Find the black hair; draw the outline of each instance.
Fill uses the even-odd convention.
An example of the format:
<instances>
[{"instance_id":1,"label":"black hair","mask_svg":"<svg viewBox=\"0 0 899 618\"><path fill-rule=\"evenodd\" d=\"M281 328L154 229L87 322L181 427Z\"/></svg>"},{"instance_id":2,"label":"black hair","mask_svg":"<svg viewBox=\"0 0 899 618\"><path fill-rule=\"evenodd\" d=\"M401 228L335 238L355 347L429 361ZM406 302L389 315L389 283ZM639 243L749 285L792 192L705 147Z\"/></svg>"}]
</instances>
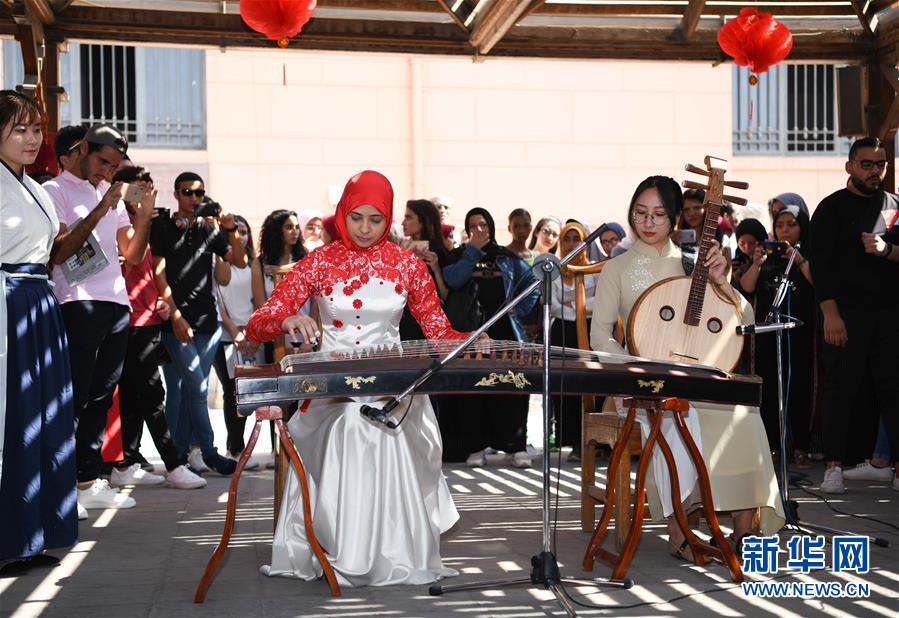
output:
<instances>
[{"instance_id":1,"label":"black hair","mask_svg":"<svg viewBox=\"0 0 899 618\"><path fill-rule=\"evenodd\" d=\"M683 192L683 202L689 199L695 201L699 201L701 205L704 204L705 198L705 189L689 189ZM691 228L686 222L683 212L682 212L679 218L677 227L682 230ZM698 231L701 231L702 222L700 223L700 227Z\"/></svg>"},{"instance_id":2,"label":"black hair","mask_svg":"<svg viewBox=\"0 0 899 618\"><path fill-rule=\"evenodd\" d=\"M247 258L250 261L256 258L253 238L252 229L247 220L243 216L234 214L235 224L240 223L246 226L248 232L247 243L245 247Z\"/></svg>"},{"instance_id":3,"label":"black hair","mask_svg":"<svg viewBox=\"0 0 899 618\"><path fill-rule=\"evenodd\" d=\"M73 126L69 125L60 129L56 136L54 147L55 153L59 167L62 169L61 157L70 154L80 143L84 138L87 131L87 126Z\"/></svg>"},{"instance_id":4,"label":"black hair","mask_svg":"<svg viewBox=\"0 0 899 618\"><path fill-rule=\"evenodd\" d=\"M176 192L179 188L180 183L185 182L193 183L198 181L205 184L201 176L194 172L187 171L179 174L176 178L174 182L174 189Z\"/></svg>"},{"instance_id":5,"label":"black hair","mask_svg":"<svg viewBox=\"0 0 899 618\"><path fill-rule=\"evenodd\" d=\"M511 224L512 219L518 217L526 217L529 221L532 219L530 213L526 209L522 208L516 208L508 214L508 220Z\"/></svg>"},{"instance_id":6,"label":"black hair","mask_svg":"<svg viewBox=\"0 0 899 618\"><path fill-rule=\"evenodd\" d=\"M550 216L541 218L533 228L532 234L527 248L533 250L536 245L538 235L545 224L550 221L554 221L558 223L560 228L562 227L561 221L555 217ZM550 248L549 252L555 254L558 247L558 238L555 244Z\"/></svg>"},{"instance_id":7,"label":"black hair","mask_svg":"<svg viewBox=\"0 0 899 618\"><path fill-rule=\"evenodd\" d=\"M48 181L56 177L53 173L46 171L39 171L41 172L36 172L29 175L33 180L39 184L43 184Z\"/></svg>"},{"instance_id":8,"label":"black hair","mask_svg":"<svg viewBox=\"0 0 899 618\"><path fill-rule=\"evenodd\" d=\"M441 229L440 214L433 202L425 199L407 200L406 208L412 211L418 219L421 226L420 239L429 241L429 250L439 255L446 254L446 249L443 243L443 237Z\"/></svg>"},{"instance_id":9,"label":"black hair","mask_svg":"<svg viewBox=\"0 0 899 618\"><path fill-rule=\"evenodd\" d=\"M43 122L44 116L36 101L31 97L13 90L0 90L0 130L15 124L30 124ZM0 135L0 141L7 136Z\"/></svg>"},{"instance_id":10,"label":"black hair","mask_svg":"<svg viewBox=\"0 0 899 618\"><path fill-rule=\"evenodd\" d=\"M264 264L277 265L282 254L283 248L283 227L285 220L292 216L297 218L297 212L284 209L279 209L270 213L263 222L260 234L260 258ZM300 232L297 243L291 249L291 260L295 262L305 256L306 252L302 244L302 235Z\"/></svg>"},{"instance_id":11,"label":"black hair","mask_svg":"<svg viewBox=\"0 0 899 618\"><path fill-rule=\"evenodd\" d=\"M653 188L657 190L669 220L671 229L675 229L675 223L683 208L683 194L679 184L673 178L657 175L648 177L638 185L630 202L627 218L630 227L636 234L636 229L634 221L634 211L637 200L644 191Z\"/></svg>"},{"instance_id":12,"label":"black hair","mask_svg":"<svg viewBox=\"0 0 899 618\"><path fill-rule=\"evenodd\" d=\"M883 148L883 143L878 137L865 137L855 140L851 146L848 155L848 161L854 161L858 150L862 148L871 148L878 149Z\"/></svg>"},{"instance_id":13,"label":"black hair","mask_svg":"<svg viewBox=\"0 0 899 618\"><path fill-rule=\"evenodd\" d=\"M131 166L120 169L113 177L113 182L123 182L128 183L142 181L152 183L153 181L148 170L146 168L139 166Z\"/></svg>"}]
</instances>

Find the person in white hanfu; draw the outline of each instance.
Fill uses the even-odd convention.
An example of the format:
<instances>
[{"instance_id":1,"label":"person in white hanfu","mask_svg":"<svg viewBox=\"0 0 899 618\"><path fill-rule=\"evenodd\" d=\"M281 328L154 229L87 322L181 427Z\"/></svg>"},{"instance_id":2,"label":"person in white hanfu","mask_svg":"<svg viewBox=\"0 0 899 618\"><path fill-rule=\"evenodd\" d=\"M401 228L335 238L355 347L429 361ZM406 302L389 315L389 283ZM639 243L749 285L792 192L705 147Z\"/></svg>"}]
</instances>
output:
<instances>
[{"instance_id":1,"label":"person in white hanfu","mask_svg":"<svg viewBox=\"0 0 899 618\"><path fill-rule=\"evenodd\" d=\"M715 510L732 512L734 520L733 540L739 553L743 537L753 532L753 521L757 514L761 534L775 534L784 524L784 515L765 431L757 407L712 405L703 404L690 407L684 419L695 442L702 452L710 478ZM613 336L618 316L627 325L632 307L644 291L658 280L685 274L683 255L669 238L683 203L681 189L675 180L662 176L651 176L638 185L629 207L628 222L637 237L628 251L611 259L600 273L596 289L590 340L593 350L616 353L626 353ZM666 463L659 450L655 448L647 484L650 509L655 518L668 517L670 551L677 557L691 560L691 552L673 517L671 489ZM677 498L688 513L700 506L696 470L671 418L664 418L662 430L674 454L681 493ZM729 286L725 277L726 259L715 241L707 261L710 281L717 286ZM638 417L644 438L648 436L649 425L645 412L640 411ZM615 401L620 415L626 413L620 399ZM751 307L744 302L744 313L751 316Z\"/></svg>"},{"instance_id":2,"label":"person in white hanfu","mask_svg":"<svg viewBox=\"0 0 899 618\"><path fill-rule=\"evenodd\" d=\"M364 397L312 401L301 406L287 427L307 470L315 534L324 549L341 585L423 584L457 573L441 564L440 535L456 523L458 515L441 469L441 438L434 413L427 396L417 396L398 407L398 412L410 406L403 422L395 430L369 420L360 413L360 406L373 401ZM364 171L349 179L337 208L336 221L340 239L318 248L295 265L261 308L252 315L246 327L247 338L259 342L272 340L288 332L309 341L320 339L322 351L355 351L371 346L400 344L399 323L407 303L427 339L461 339L467 335L452 329L442 310L435 286L424 262L408 250L387 240L393 208L393 190L388 180L378 172ZM275 533L271 564L262 568L263 574L314 580L323 572L307 541L297 476L290 472ZM295 313L311 297L320 309L322 330L311 317Z\"/></svg>"}]
</instances>

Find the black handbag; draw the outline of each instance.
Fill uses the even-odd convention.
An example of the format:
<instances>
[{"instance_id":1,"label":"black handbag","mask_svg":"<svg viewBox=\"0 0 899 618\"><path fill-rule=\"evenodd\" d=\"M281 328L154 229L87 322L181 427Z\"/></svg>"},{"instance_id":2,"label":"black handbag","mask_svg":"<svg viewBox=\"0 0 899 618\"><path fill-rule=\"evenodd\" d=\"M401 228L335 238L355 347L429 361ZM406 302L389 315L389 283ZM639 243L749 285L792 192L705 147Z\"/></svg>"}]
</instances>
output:
<instances>
[{"instance_id":1,"label":"black handbag","mask_svg":"<svg viewBox=\"0 0 899 618\"><path fill-rule=\"evenodd\" d=\"M483 310L478 300L478 283L472 276L462 288L450 291L444 305L444 311L455 330L466 332L473 331L482 325L485 319Z\"/></svg>"}]
</instances>

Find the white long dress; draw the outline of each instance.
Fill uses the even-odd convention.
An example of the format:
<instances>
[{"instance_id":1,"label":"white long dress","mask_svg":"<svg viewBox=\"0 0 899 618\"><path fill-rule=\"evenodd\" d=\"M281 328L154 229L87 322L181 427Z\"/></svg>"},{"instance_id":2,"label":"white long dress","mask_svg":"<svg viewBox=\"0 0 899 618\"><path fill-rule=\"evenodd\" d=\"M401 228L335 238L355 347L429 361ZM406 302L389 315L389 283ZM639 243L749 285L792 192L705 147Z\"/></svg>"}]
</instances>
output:
<instances>
[{"instance_id":1,"label":"white long dress","mask_svg":"<svg viewBox=\"0 0 899 618\"><path fill-rule=\"evenodd\" d=\"M416 396L402 425L392 430L363 418L359 407L369 399L313 400L305 412L298 411L289 422L289 431L307 471L315 532L342 586L422 584L458 573L441 565L440 537L459 517L441 469L442 443L436 418L427 396ZM318 304L323 325L322 350L354 350L369 346L399 343L399 322L407 302L429 338L453 338L462 336L434 316L440 305L423 263L393 243L384 243L377 252L353 251L336 243L322 247L297 264L263 307L251 319L247 330L252 340L275 335L284 316L292 315L309 296ZM291 469L275 533L271 564L261 568L264 574L313 580L323 574L306 538L299 481Z\"/></svg>"},{"instance_id":2,"label":"white long dress","mask_svg":"<svg viewBox=\"0 0 899 618\"><path fill-rule=\"evenodd\" d=\"M716 405L704 403L692 406L683 418L697 446L701 451L709 473L715 509L721 511L739 510L760 507L760 529L765 534L776 533L784 524L784 515L766 435L757 407ZM613 329L619 316L627 325L631 309L642 293L656 281L684 274L680 251L670 240L661 253L637 238L628 251L611 259L599 275L596 292L590 340L592 349L608 352L626 353L613 337ZM673 514L671 488L667 465L659 449L654 449L647 481L647 494L652 514L656 519ZM682 502L690 496L698 478L695 468L672 419L665 415L661 429L674 455ZM639 409L637 417L645 441L650 427L645 411ZM751 306L744 302L743 309L748 321L753 317ZM626 414L618 399L616 404L619 414Z\"/></svg>"}]
</instances>

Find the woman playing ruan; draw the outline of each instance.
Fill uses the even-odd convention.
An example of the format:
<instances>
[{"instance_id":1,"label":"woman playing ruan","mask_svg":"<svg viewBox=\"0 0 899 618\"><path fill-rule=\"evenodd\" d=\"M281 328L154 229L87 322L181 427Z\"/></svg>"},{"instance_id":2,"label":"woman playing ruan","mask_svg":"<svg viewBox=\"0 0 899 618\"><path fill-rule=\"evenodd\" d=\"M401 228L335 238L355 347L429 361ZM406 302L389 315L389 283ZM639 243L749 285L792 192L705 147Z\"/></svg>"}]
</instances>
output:
<instances>
[{"instance_id":1,"label":"woman playing ruan","mask_svg":"<svg viewBox=\"0 0 899 618\"><path fill-rule=\"evenodd\" d=\"M441 442L437 422L427 396L412 398L406 419L396 430L371 422L360 414L360 407L372 398L317 399L292 418L288 427L307 468L315 530L342 585L422 584L456 572L441 565L439 537L459 519L441 469ZM408 250L386 240L392 214L393 190L388 180L378 172L364 171L349 179L337 208L336 223L341 239L320 248L295 265L262 308L252 315L246 330L249 340L268 341L287 333L299 333L305 340L320 339L322 350L351 352L371 346L399 344L399 320L407 303L428 339L462 339L466 334L453 330L441 309L435 287L424 263ZM265 574L314 580L322 574L305 536L297 478L290 473L276 530L271 565L263 568ZM322 319L321 333L315 320L296 311L310 298L318 305Z\"/></svg>"},{"instance_id":2,"label":"woman playing ruan","mask_svg":"<svg viewBox=\"0 0 899 618\"><path fill-rule=\"evenodd\" d=\"M733 511L735 541L752 532L753 515L760 509L760 527L763 534L771 534L780 529L784 520L766 437L757 409L704 404L691 408L683 417L708 466L715 509ZM613 330L619 316L627 325L632 307L643 292L656 281L686 274L681 252L669 238L682 205L682 194L676 180L661 176L651 176L636 188L628 213L628 221L637 238L629 251L609 260L600 275L597 285L591 330L591 347L596 350L615 353L625 352L615 339ZM679 557L689 557L683 535L673 519L672 499L681 501L688 512L695 509L699 502L696 472L671 418L666 418L661 428L674 453L681 494L673 497L666 464L657 448L654 452L647 490L652 514L668 517L670 552ZM728 285L725 278L726 260L714 241L706 261L711 284L721 287ZM645 438L649 427L641 410L638 416ZM625 412L619 399L616 404L621 415ZM744 311L751 313L751 308L746 304Z\"/></svg>"},{"instance_id":3,"label":"woman playing ruan","mask_svg":"<svg viewBox=\"0 0 899 618\"><path fill-rule=\"evenodd\" d=\"M58 563L58 559L42 554L43 550L72 546L77 539L73 393L66 335L59 306L48 282L50 252L60 226L50 195L25 173L25 166L35 162L42 140L42 113L32 98L9 90L0 92L0 385L0 557L0 574L15 575L35 566L48 566Z\"/></svg>"}]
</instances>

